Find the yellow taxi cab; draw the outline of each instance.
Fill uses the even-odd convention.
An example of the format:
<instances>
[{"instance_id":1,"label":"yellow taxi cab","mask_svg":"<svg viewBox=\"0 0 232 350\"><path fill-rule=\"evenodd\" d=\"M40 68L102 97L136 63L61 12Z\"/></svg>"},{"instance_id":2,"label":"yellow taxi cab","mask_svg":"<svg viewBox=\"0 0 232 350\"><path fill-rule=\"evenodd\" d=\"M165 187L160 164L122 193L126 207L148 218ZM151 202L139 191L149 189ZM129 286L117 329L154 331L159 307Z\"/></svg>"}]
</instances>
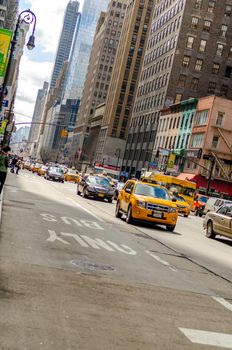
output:
<instances>
[{"instance_id":1,"label":"yellow taxi cab","mask_svg":"<svg viewBox=\"0 0 232 350\"><path fill-rule=\"evenodd\" d=\"M185 199L181 196L177 194L173 194L172 196L171 194L171 198L175 198L176 200L175 204L176 204L178 212L178 214L182 214L184 217L188 217L190 214L191 209L190 206Z\"/></svg>"},{"instance_id":2,"label":"yellow taxi cab","mask_svg":"<svg viewBox=\"0 0 232 350\"><path fill-rule=\"evenodd\" d=\"M39 169L42 165L39 163L35 163L31 168L31 170L33 173L38 172Z\"/></svg>"},{"instance_id":3,"label":"yellow taxi cab","mask_svg":"<svg viewBox=\"0 0 232 350\"><path fill-rule=\"evenodd\" d=\"M47 166L43 165L38 169L38 172L37 172L39 176L44 176L45 175L48 168Z\"/></svg>"},{"instance_id":4,"label":"yellow taxi cab","mask_svg":"<svg viewBox=\"0 0 232 350\"><path fill-rule=\"evenodd\" d=\"M65 181L71 181L77 183L78 183L80 179L80 175L78 174L77 170L73 169L68 169L68 170L65 174Z\"/></svg>"},{"instance_id":5,"label":"yellow taxi cab","mask_svg":"<svg viewBox=\"0 0 232 350\"><path fill-rule=\"evenodd\" d=\"M126 223L132 223L136 220L146 221L166 226L167 231L174 232L178 217L178 213L175 199L171 199L166 188L160 186L152 183L134 180L128 180L120 193L117 201L115 215L117 218L121 218L123 214L126 214Z\"/></svg>"}]
</instances>

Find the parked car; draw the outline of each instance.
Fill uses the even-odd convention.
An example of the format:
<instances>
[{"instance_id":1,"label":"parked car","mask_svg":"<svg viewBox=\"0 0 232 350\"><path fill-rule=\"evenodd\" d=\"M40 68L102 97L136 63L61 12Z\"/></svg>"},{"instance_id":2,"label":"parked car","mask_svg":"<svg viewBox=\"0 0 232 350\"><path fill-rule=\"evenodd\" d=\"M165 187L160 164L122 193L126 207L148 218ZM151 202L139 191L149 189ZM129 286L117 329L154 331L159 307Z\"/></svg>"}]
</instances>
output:
<instances>
[{"instance_id":1,"label":"parked car","mask_svg":"<svg viewBox=\"0 0 232 350\"><path fill-rule=\"evenodd\" d=\"M203 226L206 231L206 237L214 239L217 235L224 236L230 238L232 238L232 205L226 205L221 207L216 211L218 212L208 212L205 217L204 221Z\"/></svg>"},{"instance_id":2,"label":"parked car","mask_svg":"<svg viewBox=\"0 0 232 350\"><path fill-rule=\"evenodd\" d=\"M48 180L51 180L60 182L64 183L64 174L62 170L58 167L49 167L46 172L44 178Z\"/></svg>"},{"instance_id":3,"label":"parked car","mask_svg":"<svg viewBox=\"0 0 232 350\"><path fill-rule=\"evenodd\" d=\"M215 203L219 200L218 199L217 197L210 197L205 205L203 212L204 216L205 215L209 212L212 211L216 211Z\"/></svg>"},{"instance_id":4,"label":"parked car","mask_svg":"<svg viewBox=\"0 0 232 350\"><path fill-rule=\"evenodd\" d=\"M38 171L42 165L43 164L37 163L35 164L34 165L31 170L32 170L32 173L38 172Z\"/></svg>"},{"instance_id":5,"label":"parked car","mask_svg":"<svg viewBox=\"0 0 232 350\"><path fill-rule=\"evenodd\" d=\"M173 195L169 197L177 199L176 200L176 204L178 212L178 214L181 214L185 216L183 217L188 217L190 214L190 206L183 197L177 194L173 194Z\"/></svg>"},{"instance_id":6,"label":"parked car","mask_svg":"<svg viewBox=\"0 0 232 350\"><path fill-rule=\"evenodd\" d=\"M78 183L77 186L77 194L80 195L83 193L83 197L86 198L90 197L102 199L107 199L109 203L112 203L114 194L114 190L108 180L102 177L97 176L93 176L89 175L91 176L82 177Z\"/></svg>"},{"instance_id":7,"label":"parked car","mask_svg":"<svg viewBox=\"0 0 232 350\"><path fill-rule=\"evenodd\" d=\"M118 182L116 186L114 195L114 199L117 200L118 197L120 192L121 192L122 188L124 187L125 183L122 182Z\"/></svg>"},{"instance_id":8,"label":"parked car","mask_svg":"<svg viewBox=\"0 0 232 350\"><path fill-rule=\"evenodd\" d=\"M127 223L132 223L136 220L146 221L166 226L167 231L174 231L177 221L178 217L178 213L176 205L176 198L171 199L168 192L165 188L155 184L145 183L141 181L132 180L128 180L123 188L120 193L117 201L115 215L117 218L121 218L123 214L126 214L126 219Z\"/></svg>"}]
</instances>

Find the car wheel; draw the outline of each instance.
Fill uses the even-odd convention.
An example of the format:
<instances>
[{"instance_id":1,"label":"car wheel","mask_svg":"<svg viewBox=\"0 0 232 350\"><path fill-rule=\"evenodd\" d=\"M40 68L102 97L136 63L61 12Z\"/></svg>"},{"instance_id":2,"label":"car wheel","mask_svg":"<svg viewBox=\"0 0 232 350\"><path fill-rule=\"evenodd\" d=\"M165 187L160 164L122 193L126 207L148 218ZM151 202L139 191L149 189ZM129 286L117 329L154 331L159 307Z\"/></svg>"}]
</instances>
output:
<instances>
[{"instance_id":1,"label":"car wheel","mask_svg":"<svg viewBox=\"0 0 232 350\"><path fill-rule=\"evenodd\" d=\"M129 205L126 218L126 222L129 224L133 224L134 220L132 214L132 207L133 206Z\"/></svg>"},{"instance_id":2,"label":"car wheel","mask_svg":"<svg viewBox=\"0 0 232 350\"><path fill-rule=\"evenodd\" d=\"M206 237L209 238L214 239L216 236L213 229L213 225L212 221L208 221L206 229Z\"/></svg>"},{"instance_id":3,"label":"car wheel","mask_svg":"<svg viewBox=\"0 0 232 350\"><path fill-rule=\"evenodd\" d=\"M167 224L166 229L168 232L173 232L175 230L175 226L171 225L168 225Z\"/></svg>"},{"instance_id":4,"label":"car wheel","mask_svg":"<svg viewBox=\"0 0 232 350\"><path fill-rule=\"evenodd\" d=\"M189 215L185 214L184 217L187 218L188 218Z\"/></svg>"},{"instance_id":5,"label":"car wheel","mask_svg":"<svg viewBox=\"0 0 232 350\"><path fill-rule=\"evenodd\" d=\"M120 207L119 200L116 205L116 207L115 214L116 218L121 218L122 216L121 212L120 211Z\"/></svg>"},{"instance_id":6,"label":"car wheel","mask_svg":"<svg viewBox=\"0 0 232 350\"><path fill-rule=\"evenodd\" d=\"M88 198L87 191L85 188L83 191L83 196L84 198Z\"/></svg>"}]
</instances>

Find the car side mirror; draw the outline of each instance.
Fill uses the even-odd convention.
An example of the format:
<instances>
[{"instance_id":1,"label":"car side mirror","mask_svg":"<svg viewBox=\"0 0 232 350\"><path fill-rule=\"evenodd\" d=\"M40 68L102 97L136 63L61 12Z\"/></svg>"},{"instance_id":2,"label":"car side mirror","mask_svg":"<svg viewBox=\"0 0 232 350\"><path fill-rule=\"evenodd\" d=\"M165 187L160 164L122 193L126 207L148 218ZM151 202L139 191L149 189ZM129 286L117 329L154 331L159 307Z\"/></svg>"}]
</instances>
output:
<instances>
[{"instance_id":1,"label":"car side mirror","mask_svg":"<svg viewBox=\"0 0 232 350\"><path fill-rule=\"evenodd\" d=\"M131 194L131 189L128 188L124 191L127 193Z\"/></svg>"},{"instance_id":2,"label":"car side mirror","mask_svg":"<svg viewBox=\"0 0 232 350\"><path fill-rule=\"evenodd\" d=\"M177 199L176 198L172 198L172 202L177 202Z\"/></svg>"}]
</instances>

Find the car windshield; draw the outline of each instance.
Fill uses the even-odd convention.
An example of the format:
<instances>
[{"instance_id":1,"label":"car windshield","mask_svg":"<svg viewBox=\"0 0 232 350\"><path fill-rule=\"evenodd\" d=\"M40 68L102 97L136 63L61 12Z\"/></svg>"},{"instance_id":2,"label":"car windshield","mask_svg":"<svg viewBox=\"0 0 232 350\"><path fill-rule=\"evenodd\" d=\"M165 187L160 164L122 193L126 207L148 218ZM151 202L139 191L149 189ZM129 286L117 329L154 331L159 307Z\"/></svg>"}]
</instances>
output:
<instances>
[{"instance_id":1,"label":"car windshield","mask_svg":"<svg viewBox=\"0 0 232 350\"><path fill-rule=\"evenodd\" d=\"M86 181L92 185L104 186L105 187L110 187L110 185L109 181L104 178L98 177L88 177Z\"/></svg>"},{"instance_id":2,"label":"car windshield","mask_svg":"<svg viewBox=\"0 0 232 350\"><path fill-rule=\"evenodd\" d=\"M77 174L76 170L70 169L69 171L68 169L68 174L71 175L77 175Z\"/></svg>"},{"instance_id":3,"label":"car windshield","mask_svg":"<svg viewBox=\"0 0 232 350\"><path fill-rule=\"evenodd\" d=\"M204 203L207 203L208 199L207 197L200 196L199 195L198 200Z\"/></svg>"},{"instance_id":4,"label":"car windshield","mask_svg":"<svg viewBox=\"0 0 232 350\"><path fill-rule=\"evenodd\" d=\"M175 195L173 196L177 201L186 202L184 198L183 197L178 195Z\"/></svg>"},{"instance_id":5,"label":"car windshield","mask_svg":"<svg viewBox=\"0 0 232 350\"><path fill-rule=\"evenodd\" d=\"M50 171L56 173L63 174L63 170L59 168L55 167L52 167L51 166Z\"/></svg>"},{"instance_id":6,"label":"car windshield","mask_svg":"<svg viewBox=\"0 0 232 350\"><path fill-rule=\"evenodd\" d=\"M162 188L154 186L147 185L141 184L137 184L135 189L134 193L138 195L147 196L162 199L169 200L170 198L166 190Z\"/></svg>"}]
</instances>

